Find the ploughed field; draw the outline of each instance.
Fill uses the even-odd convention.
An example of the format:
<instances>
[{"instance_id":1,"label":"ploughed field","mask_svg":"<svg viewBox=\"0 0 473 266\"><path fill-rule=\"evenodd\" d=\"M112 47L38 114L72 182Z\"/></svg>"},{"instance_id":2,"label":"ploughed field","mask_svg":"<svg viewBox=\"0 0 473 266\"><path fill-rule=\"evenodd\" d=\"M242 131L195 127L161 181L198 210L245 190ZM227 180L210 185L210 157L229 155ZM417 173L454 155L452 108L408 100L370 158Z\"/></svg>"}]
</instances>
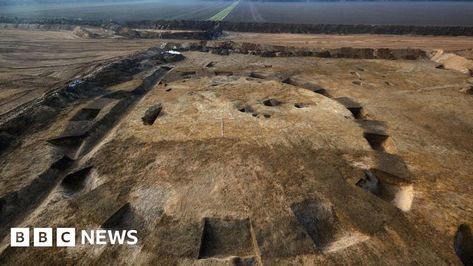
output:
<instances>
[{"instance_id":1,"label":"ploughed field","mask_svg":"<svg viewBox=\"0 0 473 266\"><path fill-rule=\"evenodd\" d=\"M391 25L411 25L462 26L473 25L473 2L314 2L310 3L302 2L265 2L243 1L238 6L225 20L231 21L248 22L263 22L309 24L368 24Z\"/></svg>"},{"instance_id":2,"label":"ploughed field","mask_svg":"<svg viewBox=\"0 0 473 266\"><path fill-rule=\"evenodd\" d=\"M224 12L217 17L226 21L291 23L304 24L345 24L418 25L453 26L473 26L473 2L467 2L266 2L240 1L228 15ZM109 3L91 3L52 5L3 6L0 11L0 16L34 19L41 18L64 18L89 20L108 19L116 21L173 19L186 20L208 20L232 5L232 1L161 1L144 1Z\"/></svg>"},{"instance_id":3,"label":"ploughed field","mask_svg":"<svg viewBox=\"0 0 473 266\"><path fill-rule=\"evenodd\" d=\"M110 38L106 39L82 39L69 31L38 31L16 30L0 30L0 115L7 113L47 93L53 89L66 83L109 62L143 49L156 45L156 40L131 40Z\"/></svg>"},{"instance_id":4,"label":"ploughed field","mask_svg":"<svg viewBox=\"0 0 473 266\"><path fill-rule=\"evenodd\" d=\"M99 54L98 44L103 40L106 59L98 66L95 53L80 63L94 66L92 71L76 69L72 84L54 67L51 73L34 70L48 68L33 57L20 57L14 39L28 38L29 31L6 31L12 47L3 49L2 57L26 68L32 89L47 77L59 75L64 84L37 102L29 103L0 123L0 265L34 265L39 261L51 265L410 265L468 265L473 253L472 143L473 121L473 84L470 61L452 53L430 55L428 50L398 48L332 48L323 50L315 44L314 50L218 40L205 42L198 40L158 40L139 51L129 42L129 53L111 54L106 51L117 49L109 41L117 41L117 35L90 40L74 38L62 31L58 36L53 31L35 32L38 41L29 43L29 54L46 57L45 49L55 47L61 36L70 38L59 52L62 58L76 45L76 53L90 49ZM15 248L10 246L10 227L73 227L79 230L138 230L138 245L84 245L68 248ZM12 76L0 76L2 89L16 89L22 78L20 71L11 70Z\"/></svg>"},{"instance_id":5,"label":"ploughed field","mask_svg":"<svg viewBox=\"0 0 473 266\"><path fill-rule=\"evenodd\" d=\"M81 4L45 5L9 6L0 8L0 16L24 18L30 19L47 18L61 18L91 20L96 20L109 19L120 22L132 20L172 19L181 20L205 20L211 17L227 7L231 3L226 1L164 1L146 1L130 2L108 3L85 3Z\"/></svg>"}]
</instances>

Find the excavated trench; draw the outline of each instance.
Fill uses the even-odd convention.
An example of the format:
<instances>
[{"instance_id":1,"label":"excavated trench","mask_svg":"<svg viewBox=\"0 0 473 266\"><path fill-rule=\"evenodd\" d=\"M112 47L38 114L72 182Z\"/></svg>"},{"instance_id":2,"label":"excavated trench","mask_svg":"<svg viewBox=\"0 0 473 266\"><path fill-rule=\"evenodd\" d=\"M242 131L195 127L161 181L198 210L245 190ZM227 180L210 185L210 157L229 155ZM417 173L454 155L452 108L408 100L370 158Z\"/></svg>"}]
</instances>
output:
<instances>
[{"instance_id":1,"label":"excavated trench","mask_svg":"<svg viewBox=\"0 0 473 266\"><path fill-rule=\"evenodd\" d=\"M24 217L44 200L55 186L62 179L62 184L67 194L72 194L81 190L91 169L88 165L77 171L66 175L67 171L75 164L74 159L79 159L90 151L122 117L126 112L130 108L164 76L171 69L167 67L160 67L144 79L143 83L125 98L117 97L119 102L113 102L112 98L108 98L109 92L103 89L94 89L92 93L87 88L104 88L98 85L112 85L124 80L130 80L134 74L144 70L140 66L142 61L146 60L149 56L157 56L166 57L166 61L172 61L172 57L159 50L153 49L154 53L145 52L110 65L101 70L105 73L100 72L90 77L72 92L70 87L66 87L62 90L47 97L39 102L39 106L54 106L57 104L56 108L65 108L67 113L71 110L66 105L75 106L79 99L89 101L89 107L80 109L69 122L64 133L47 141L56 146L63 155L29 184L19 190L5 195L0 199L2 210L0 214L0 228L9 228ZM1 128L5 128L8 132L19 132L16 137L22 137L39 129L34 124L29 126L22 123L15 123L31 116L29 112L24 112L3 124ZM52 124L57 114L43 119L40 124ZM99 115L103 106L112 105L107 114ZM7 232L2 229L0 236L3 238ZM94 99L98 93L103 96L98 99ZM182 60L182 56L176 56L176 60ZM32 106L31 109L36 110L38 106Z\"/></svg>"},{"instance_id":2,"label":"excavated trench","mask_svg":"<svg viewBox=\"0 0 473 266\"><path fill-rule=\"evenodd\" d=\"M217 218L204 218L203 225L203 229L200 249L199 252L199 259L212 258L210 257L220 258L233 257L231 256L242 257L251 257L256 255L253 246L253 239L251 227L249 219L233 219L227 218L223 219Z\"/></svg>"},{"instance_id":3,"label":"excavated trench","mask_svg":"<svg viewBox=\"0 0 473 266\"><path fill-rule=\"evenodd\" d=\"M110 217L103 223L101 227L105 229L121 230L128 229L130 228L129 223L129 222L132 218L131 204L130 203L126 203L121 207Z\"/></svg>"},{"instance_id":4,"label":"excavated trench","mask_svg":"<svg viewBox=\"0 0 473 266\"><path fill-rule=\"evenodd\" d=\"M85 167L67 175L62 181L62 186L65 187L66 191L70 194L72 194L84 188L85 182L89 175L92 169L92 166L87 166L89 167Z\"/></svg>"},{"instance_id":5,"label":"excavated trench","mask_svg":"<svg viewBox=\"0 0 473 266\"><path fill-rule=\"evenodd\" d=\"M77 122L98 120L85 133L72 136L62 136L48 141L59 147L73 148L78 159L94 148L113 126L120 121L126 111L130 108L167 73L169 69L161 68L146 78L142 85L135 89L132 93L123 91L104 95L102 99L106 98L120 100L109 113L102 116L101 109L83 108L72 117L71 122ZM202 226L202 235L198 257L200 259L235 257L234 263L254 263L258 254L253 246L255 242L250 219L210 218L204 218ZM338 215L333 206L320 200L309 199L290 205L292 212L317 247L322 252L332 252L366 240L368 237L358 232L343 227ZM411 207L414 195L412 183L402 178L379 169L373 168L365 172L365 177L355 184L404 211L408 211ZM0 198L0 221L8 220L12 221L12 208L18 208L30 204L34 206L38 199L47 195L49 188L64 175L67 169L71 168L72 160L68 162L59 162L50 167L54 170L59 169L52 178L46 178L54 181L49 186L34 185L30 190L36 198L22 201L17 199L25 196L25 192ZM335 99L347 108L365 131L363 135L373 149L382 152L389 152L385 145L390 136L383 130L372 129L372 125L365 127L362 123L365 115L362 105L351 99L345 97ZM132 228L132 224L137 224L131 203L125 203L102 224L102 228L117 230ZM469 226L461 225L456 233L454 246L455 251L465 265L470 265L473 244ZM92 170L92 166L83 166L63 177L61 184L70 195L82 190L86 184ZM160 115L162 111L162 104L157 104L148 108L142 118L143 124L152 125ZM327 90L314 84L288 79L282 82L328 96ZM249 105L235 105L236 109L241 112L250 114L255 117L271 118L270 114L265 113L259 114ZM274 99L267 99L261 102L264 106L271 107L282 105L281 101ZM303 108L307 105L299 102L292 105L296 108ZM233 75L232 72L215 72L215 75ZM269 77L258 74L252 78L267 79ZM22 206L12 204L12 202L22 202ZM40 195L36 192L40 189L45 191ZM185 79L192 74L181 75Z\"/></svg>"},{"instance_id":6,"label":"excavated trench","mask_svg":"<svg viewBox=\"0 0 473 266\"><path fill-rule=\"evenodd\" d=\"M336 234L338 220L334 217L333 208L329 204L316 201L316 200L310 199L291 205L291 209L299 222L304 228L314 242L316 247L320 250L322 250L327 247L329 243L333 242L333 238Z\"/></svg>"},{"instance_id":7,"label":"excavated trench","mask_svg":"<svg viewBox=\"0 0 473 266\"><path fill-rule=\"evenodd\" d=\"M364 136L367 141L374 150L385 151L384 145L386 141L389 137L388 135L375 134L371 133L366 133L365 131Z\"/></svg>"},{"instance_id":8,"label":"excavated trench","mask_svg":"<svg viewBox=\"0 0 473 266\"><path fill-rule=\"evenodd\" d=\"M146 125L152 125L161 113L163 108L162 105L163 104L158 103L158 104L151 106L148 108L142 118L143 124Z\"/></svg>"},{"instance_id":9,"label":"excavated trench","mask_svg":"<svg viewBox=\"0 0 473 266\"><path fill-rule=\"evenodd\" d=\"M61 174L71 166L75 162L67 156L63 156L50 165L50 167L33 179L31 183L17 191L12 192L0 198L0 202L2 202L2 210L0 213L0 226L3 230L0 231L0 237L3 238L8 233L6 229L12 226L14 222L25 216L28 212L32 210L47 197L57 181L61 178Z\"/></svg>"},{"instance_id":10,"label":"excavated trench","mask_svg":"<svg viewBox=\"0 0 473 266\"><path fill-rule=\"evenodd\" d=\"M389 173L383 171L378 169L372 169L365 172L366 178L359 180L356 185L368 191L382 199L393 204L395 206L403 211L410 211L414 197L414 189L413 184L409 181Z\"/></svg>"},{"instance_id":11,"label":"excavated trench","mask_svg":"<svg viewBox=\"0 0 473 266\"><path fill-rule=\"evenodd\" d=\"M429 58L426 51L419 49L410 49L412 48L399 49L379 48L381 49L359 48L350 48L352 47L339 48L313 49L284 46L270 45L263 45L252 43L238 43L230 41L218 41L214 41L187 43L166 43L164 48L169 49L173 49L179 51L197 51L226 56L233 53L244 54L266 57L309 57L332 58L372 59L399 60L416 60ZM267 78L263 74L255 72L251 72L250 77L261 79ZM234 73L228 71L217 71L215 75L230 75ZM322 90L319 92L323 94ZM320 90L316 88L314 90Z\"/></svg>"},{"instance_id":12,"label":"excavated trench","mask_svg":"<svg viewBox=\"0 0 473 266\"><path fill-rule=\"evenodd\" d=\"M73 121L87 121L92 120L95 118L96 118L100 111L100 109L84 108L83 108L70 120Z\"/></svg>"},{"instance_id":13,"label":"excavated trench","mask_svg":"<svg viewBox=\"0 0 473 266\"><path fill-rule=\"evenodd\" d=\"M362 105L352 99L348 97L340 97L334 99L344 106L352 113L354 118L357 119L362 119L364 116L363 108Z\"/></svg>"},{"instance_id":14,"label":"excavated trench","mask_svg":"<svg viewBox=\"0 0 473 266\"><path fill-rule=\"evenodd\" d=\"M282 102L276 99L266 99L268 100L264 100L263 103L265 106L272 107L277 106L282 104Z\"/></svg>"},{"instance_id":15,"label":"excavated trench","mask_svg":"<svg viewBox=\"0 0 473 266\"><path fill-rule=\"evenodd\" d=\"M454 249L457 255L465 266L469 266L473 265L473 237L471 229L467 224L461 224L458 229L455 235L454 242Z\"/></svg>"},{"instance_id":16,"label":"excavated trench","mask_svg":"<svg viewBox=\"0 0 473 266\"><path fill-rule=\"evenodd\" d=\"M334 207L329 203L317 198L313 198L292 204L291 209L294 215L310 237L318 250L324 253L336 252L337 251L365 241L369 239L369 237L360 232L352 225L344 221L342 222Z\"/></svg>"},{"instance_id":17,"label":"excavated trench","mask_svg":"<svg viewBox=\"0 0 473 266\"><path fill-rule=\"evenodd\" d=\"M253 113L255 112L253 108L251 106L247 105L246 105L242 107L237 107L240 112L247 113Z\"/></svg>"}]
</instances>

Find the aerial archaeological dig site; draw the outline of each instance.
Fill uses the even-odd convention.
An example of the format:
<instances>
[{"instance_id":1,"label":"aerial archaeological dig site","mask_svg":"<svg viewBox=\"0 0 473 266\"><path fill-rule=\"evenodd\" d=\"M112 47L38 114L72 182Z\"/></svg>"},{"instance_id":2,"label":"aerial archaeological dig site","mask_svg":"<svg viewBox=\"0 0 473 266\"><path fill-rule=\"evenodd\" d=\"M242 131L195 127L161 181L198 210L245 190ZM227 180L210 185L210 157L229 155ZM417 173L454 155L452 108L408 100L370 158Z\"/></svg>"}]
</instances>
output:
<instances>
[{"instance_id":1,"label":"aerial archaeological dig site","mask_svg":"<svg viewBox=\"0 0 473 266\"><path fill-rule=\"evenodd\" d=\"M473 104L471 75L456 65L440 64L432 51L413 49L299 49L220 40L210 41L157 41L148 48L111 58L68 79L64 84L21 107L4 113L0 138L0 209L1 263L29 264L36 259L52 264L75 263L82 265L108 264L205 265L460 265L472 258L471 224L473 217L472 177L473 169ZM9 246L9 227L49 227L104 228L116 230L137 229L139 241L137 246L86 246L18 249Z\"/></svg>"}]
</instances>

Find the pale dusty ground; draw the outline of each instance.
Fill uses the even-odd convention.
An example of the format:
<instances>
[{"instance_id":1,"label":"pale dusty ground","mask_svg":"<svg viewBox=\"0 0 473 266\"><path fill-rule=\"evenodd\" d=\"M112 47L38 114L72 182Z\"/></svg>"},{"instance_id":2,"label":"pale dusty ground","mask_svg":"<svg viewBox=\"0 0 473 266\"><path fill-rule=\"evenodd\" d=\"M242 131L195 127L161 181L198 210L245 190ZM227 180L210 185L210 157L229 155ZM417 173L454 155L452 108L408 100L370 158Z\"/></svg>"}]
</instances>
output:
<instances>
[{"instance_id":1,"label":"pale dusty ground","mask_svg":"<svg viewBox=\"0 0 473 266\"><path fill-rule=\"evenodd\" d=\"M225 38L226 39L238 42L248 42L261 44L265 44L311 48L338 48L342 47L365 48L416 48L429 50L434 49L442 49L446 51L453 51L469 49L473 49L473 37L469 37L461 36L457 37L439 36L410 36L388 35L326 35L320 34L316 35L306 34L281 34L259 33L234 33L230 32Z\"/></svg>"},{"instance_id":2,"label":"pale dusty ground","mask_svg":"<svg viewBox=\"0 0 473 266\"><path fill-rule=\"evenodd\" d=\"M119 220L118 227L139 229L140 242L137 247L117 246L82 246L78 248L22 249L8 248L4 239L1 246L0 263L32 264L37 257L51 264L80 263L93 264L232 265L236 256L263 265L461 265L453 249L453 240L458 226L463 223L470 225L473 221L472 174L473 97L463 91L473 85L468 74L436 68L437 63L427 60L409 61L303 58L267 58L236 54L224 56L198 52L186 52L184 61L174 64L175 68L156 86L127 111L119 113L120 120L90 152L77 159L75 167L93 166L91 173L85 176L85 184L69 194L59 180L40 203L15 224L19 226L70 226L80 228L99 228L123 206L131 206ZM54 123L40 131L28 133L16 148L0 158L0 196L23 189L64 152L61 147L49 144L47 140L58 136L71 122L71 118L84 107L99 99L85 99L61 112ZM388 163L387 168L404 161L411 176L396 182L408 180L414 189L412 208L403 212L390 201L377 196L355 185L363 177L362 169L383 167L383 158L398 158ZM386 152L373 150L365 138L356 118L333 98L347 96L362 104L364 119L386 122L391 147ZM287 76L326 88L329 97L279 81L278 76ZM149 106L162 103L162 111L153 125L144 125L142 119ZM142 82L142 74L133 80L110 88L131 90ZM109 107L101 109L99 115L87 122L101 123L100 119L110 111ZM278 99L281 105L265 106L266 99ZM252 71L268 78L249 78ZM221 136L221 117L228 118ZM215 71L230 71L229 76L215 75ZM252 111L241 112L242 106L250 106ZM314 229L313 221L321 222L320 228ZM116 104L121 99L112 99L110 105ZM214 68L205 67L212 60Z\"/></svg>"},{"instance_id":3,"label":"pale dusty ground","mask_svg":"<svg viewBox=\"0 0 473 266\"><path fill-rule=\"evenodd\" d=\"M94 39L81 39L67 31L39 31L17 30L0 30L0 115L5 113L40 96L54 88L61 86L66 82L75 78L86 72L90 71L99 65L149 47L156 45L158 41L152 40Z\"/></svg>"}]
</instances>

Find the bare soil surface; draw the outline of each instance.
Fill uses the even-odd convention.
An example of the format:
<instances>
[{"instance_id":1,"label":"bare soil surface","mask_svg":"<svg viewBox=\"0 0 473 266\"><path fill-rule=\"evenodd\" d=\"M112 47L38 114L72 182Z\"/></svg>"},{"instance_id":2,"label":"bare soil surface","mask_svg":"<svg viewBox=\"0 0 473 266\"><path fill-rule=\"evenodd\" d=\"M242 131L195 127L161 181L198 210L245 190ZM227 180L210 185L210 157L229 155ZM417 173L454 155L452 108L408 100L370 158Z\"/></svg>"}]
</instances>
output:
<instances>
[{"instance_id":1,"label":"bare soil surface","mask_svg":"<svg viewBox=\"0 0 473 266\"><path fill-rule=\"evenodd\" d=\"M343 47L362 48L416 48L429 50L436 49L441 49L447 51L455 51L473 49L473 37L469 37L461 36L457 37L439 36L410 36L388 35L336 35L294 34L248 33L227 33L224 39L231 40L237 42L248 42L261 44L265 44L291 46L309 48L339 48Z\"/></svg>"},{"instance_id":2,"label":"bare soil surface","mask_svg":"<svg viewBox=\"0 0 473 266\"><path fill-rule=\"evenodd\" d=\"M30 124L13 123L0 125L0 178L0 264L33 265L39 258L48 264L199 265L460 265L470 258L473 205L471 180L473 171L473 97L470 92L473 82L469 73L438 67L439 63L427 59L397 60L301 57L269 57L232 53L224 55L198 51L168 52L159 48L163 40L146 41L61 39L69 34L34 32L38 42L27 42L21 53L13 47L14 40L30 39L19 32L4 31L11 40L2 60L22 65L34 77L33 66L43 72L45 63L26 57L38 53L38 59L48 55L60 69L73 49L83 54L78 64L84 68L97 63L98 57L110 60L153 45L159 47L135 54L106 67L72 91L64 89L34 108L28 117ZM82 245L75 248L14 248L9 246L9 227L72 227L84 229L138 230L138 245ZM276 35L267 35L267 42L282 44ZM52 47L56 47L63 59L54 59ZM402 37L397 37L396 47L402 47ZM44 81L35 77L33 83L42 85ZM13 76L20 73L6 68Z\"/></svg>"},{"instance_id":3,"label":"bare soil surface","mask_svg":"<svg viewBox=\"0 0 473 266\"><path fill-rule=\"evenodd\" d=\"M108 39L82 39L76 36L69 31L40 31L18 30L0 30L0 116L62 85L67 82L95 69L101 65L157 44L157 40L131 40L106 38Z\"/></svg>"}]
</instances>

